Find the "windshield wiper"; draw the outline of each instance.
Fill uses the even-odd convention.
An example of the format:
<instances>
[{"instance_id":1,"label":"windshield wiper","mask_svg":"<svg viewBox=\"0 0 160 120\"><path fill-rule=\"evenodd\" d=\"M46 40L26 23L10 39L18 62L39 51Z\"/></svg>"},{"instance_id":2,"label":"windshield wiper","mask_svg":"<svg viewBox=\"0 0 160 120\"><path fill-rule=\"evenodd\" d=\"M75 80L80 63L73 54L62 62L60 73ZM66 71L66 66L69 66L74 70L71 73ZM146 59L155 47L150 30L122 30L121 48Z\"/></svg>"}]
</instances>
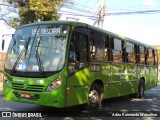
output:
<instances>
[{"instance_id":1,"label":"windshield wiper","mask_svg":"<svg viewBox=\"0 0 160 120\"><path fill-rule=\"evenodd\" d=\"M17 59L16 60L16 61L11 71L13 73L20 59L24 52L28 52L26 51L28 48L28 44L29 46L31 36L29 36L27 44L26 42L22 51L21 51Z\"/></svg>"},{"instance_id":2,"label":"windshield wiper","mask_svg":"<svg viewBox=\"0 0 160 120\"><path fill-rule=\"evenodd\" d=\"M8 50L9 54L11 52L13 48L16 43L16 40L14 34L12 34L13 42L13 46L12 44L11 49Z\"/></svg>"},{"instance_id":3,"label":"windshield wiper","mask_svg":"<svg viewBox=\"0 0 160 120\"><path fill-rule=\"evenodd\" d=\"M44 69L43 66L43 62L38 52L40 42L42 37L40 37L40 38L36 46L35 45L36 49L36 56L37 60L40 73L41 74L43 74Z\"/></svg>"}]
</instances>

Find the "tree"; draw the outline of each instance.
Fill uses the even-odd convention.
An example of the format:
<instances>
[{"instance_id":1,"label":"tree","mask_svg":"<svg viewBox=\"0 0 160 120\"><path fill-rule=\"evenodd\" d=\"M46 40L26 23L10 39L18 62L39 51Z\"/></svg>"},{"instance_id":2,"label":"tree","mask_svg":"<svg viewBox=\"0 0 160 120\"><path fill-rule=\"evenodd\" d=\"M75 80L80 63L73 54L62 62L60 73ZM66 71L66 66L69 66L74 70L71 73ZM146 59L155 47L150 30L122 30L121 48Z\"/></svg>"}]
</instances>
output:
<instances>
[{"instance_id":1,"label":"tree","mask_svg":"<svg viewBox=\"0 0 160 120\"><path fill-rule=\"evenodd\" d=\"M66 0L6 0L8 3L16 8L19 8L15 11L18 13L19 17L19 18L12 16L9 21L11 25L11 26L16 27L26 24L35 22L40 21L57 20L59 17L57 13L57 12L63 5L65 1Z\"/></svg>"}]
</instances>

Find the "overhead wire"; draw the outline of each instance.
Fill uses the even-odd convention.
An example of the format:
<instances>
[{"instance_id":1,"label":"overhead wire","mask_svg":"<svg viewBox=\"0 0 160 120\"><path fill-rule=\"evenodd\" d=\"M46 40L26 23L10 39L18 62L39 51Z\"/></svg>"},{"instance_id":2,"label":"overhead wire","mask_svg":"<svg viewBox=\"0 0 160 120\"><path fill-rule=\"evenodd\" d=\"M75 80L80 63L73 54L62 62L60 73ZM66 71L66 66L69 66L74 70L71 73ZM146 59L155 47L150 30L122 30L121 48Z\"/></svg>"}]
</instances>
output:
<instances>
[{"instance_id":1,"label":"overhead wire","mask_svg":"<svg viewBox=\"0 0 160 120\"><path fill-rule=\"evenodd\" d=\"M128 12L124 12L110 13L106 13L106 15L127 15L140 14L154 14L152 13L156 14L154 13L160 13L160 10L146 10L144 11L140 11Z\"/></svg>"},{"instance_id":2,"label":"overhead wire","mask_svg":"<svg viewBox=\"0 0 160 120\"><path fill-rule=\"evenodd\" d=\"M93 14L93 11L88 11L90 10L83 9L76 7L71 7L66 5L63 7L70 9L81 12L87 13L88 15L88 13Z\"/></svg>"},{"instance_id":3,"label":"overhead wire","mask_svg":"<svg viewBox=\"0 0 160 120\"><path fill-rule=\"evenodd\" d=\"M66 2L65 3L63 7L67 7L65 8L70 9L74 11L75 12L70 12L61 10L60 9L58 13L68 15L81 16L85 17L89 17L90 20L91 18L90 23L92 20L96 20L97 21L99 8L95 9L94 7L97 3L96 1L95 4L91 7L89 7L86 5L75 3L73 3L68 1ZM160 10L159 9L141 10L137 11L133 10L133 11L128 9L126 5L125 7L123 6L118 6L121 4L127 1L128 0L124 0L115 5L109 8L111 10L115 10L119 8L121 11L121 12L105 12L105 15L109 16L118 15L128 15L145 14L155 14L160 13ZM15 6L13 6L5 4L0 4L1 5L10 7L14 7L15 9ZM143 7L143 5L139 5L135 6L131 6L128 8L135 7ZM89 0L86 1L88 2L85 2L85 4L89 2ZM125 11L126 12L122 12L123 11L121 10ZM159 6L160 6L160 5L156 5ZM72 5L69 5L70 4ZM78 13L79 12L81 13Z\"/></svg>"},{"instance_id":4,"label":"overhead wire","mask_svg":"<svg viewBox=\"0 0 160 120\"><path fill-rule=\"evenodd\" d=\"M71 5L73 6L66 4L62 7L65 7L73 10L77 10L81 12L90 12L94 13L91 11L96 11L97 9L88 8L84 6L76 5Z\"/></svg>"},{"instance_id":5,"label":"overhead wire","mask_svg":"<svg viewBox=\"0 0 160 120\"><path fill-rule=\"evenodd\" d=\"M88 9L95 10L94 7L97 4L97 2L94 4L94 6L91 7L88 7L88 6L84 6L85 5L77 4L77 3L74 3L74 5L77 5L77 6L83 7L83 8L88 8ZM66 3L70 3L70 2L66 1ZM73 3L72 4L73 4Z\"/></svg>"},{"instance_id":6,"label":"overhead wire","mask_svg":"<svg viewBox=\"0 0 160 120\"><path fill-rule=\"evenodd\" d=\"M86 15L79 13L74 13L67 11L61 10L57 13L61 14L70 15L78 16L87 17L95 17L96 19L96 16L92 15Z\"/></svg>"},{"instance_id":7,"label":"overhead wire","mask_svg":"<svg viewBox=\"0 0 160 120\"><path fill-rule=\"evenodd\" d=\"M71 6L67 5L67 3L72 4L73 4L73 3L67 2L65 3L64 7L70 9L74 10L72 12L73 13L70 12L69 14L68 12L67 15L74 15L75 16L78 10L80 12L81 14L78 13L77 17L78 16L87 17L89 17L87 18L91 20L89 21L90 23L93 19L94 21L98 19L98 15L97 15L99 7L98 9L94 9L94 6L97 5L97 1L94 3L92 7L89 7L85 5L89 2L91 1L87 0L84 4L84 2L80 4L81 3L77 4L79 3L74 3L74 5ZM66 12L65 14L64 12L65 16L66 14Z\"/></svg>"},{"instance_id":8,"label":"overhead wire","mask_svg":"<svg viewBox=\"0 0 160 120\"><path fill-rule=\"evenodd\" d=\"M136 8L136 6L128 7L127 6L125 7L119 5L126 3L124 2L127 2L127 0L124 0L122 1L117 4L113 6L108 9L107 10L106 8L107 12L105 12L105 15L108 16L123 15L131 15L146 14L155 14L160 13L160 10L159 9L155 10L157 9L148 9L144 10L143 11L144 7L143 5L137 5L137 8L143 8L142 10L132 9L130 8ZM71 12L76 11L76 12L72 13L68 13L64 12L63 14L68 15L80 16L84 17L88 17L88 19L90 19L89 23L91 23L91 21L94 21L93 25L95 25L98 21L98 15L99 7L96 11L92 12L93 11L92 9L94 8L95 10L95 7L87 7L89 6L85 5L76 3L75 2L74 7L69 7L67 8L74 10ZM112 11L111 10L113 11L118 10L118 8L120 12L109 12L108 11L108 10ZM79 10L80 13L78 13ZM86 14L81 14L84 13ZM87 2L89 2L88 0ZM96 3L97 5L97 2Z\"/></svg>"},{"instance_id":9,"label":"overhead wire","mask_svg":"<svg viewBox=\"0 0 160 120\"><path fill-rule=\"evenodd\" d=\"M113 6L110 6L112 7L108 9L110 9L114 7L116 7L125 2L129 0L124 0L122 1L121 1L117 4Z\"/></svg>"}]
</instances>

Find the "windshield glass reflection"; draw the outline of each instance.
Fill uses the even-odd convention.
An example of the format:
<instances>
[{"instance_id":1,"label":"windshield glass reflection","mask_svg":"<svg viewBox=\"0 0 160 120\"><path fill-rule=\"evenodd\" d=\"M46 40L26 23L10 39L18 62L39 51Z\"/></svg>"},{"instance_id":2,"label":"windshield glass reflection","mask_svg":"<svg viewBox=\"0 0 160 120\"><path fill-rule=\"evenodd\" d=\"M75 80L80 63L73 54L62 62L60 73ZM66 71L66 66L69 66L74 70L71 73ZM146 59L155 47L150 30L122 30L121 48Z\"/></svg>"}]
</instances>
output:
<instances>
[{"instance_id":1,"label":"windshield glass reflection","mask_svg":"<svg viewBox=\"0 0 160 120\"><path fill-rule=\"evenodd\" d=\"M63 25L39 25L41 26L36 26L24 27L17 30L13 36L8 50L7 59L5 64L5 68L9 70L15 71L27 71L34 72L38 71L39 72L56 71L60 70L64 66L66 49L67 41L69 30L69 26Z\"/></svg>"}]
</instances>

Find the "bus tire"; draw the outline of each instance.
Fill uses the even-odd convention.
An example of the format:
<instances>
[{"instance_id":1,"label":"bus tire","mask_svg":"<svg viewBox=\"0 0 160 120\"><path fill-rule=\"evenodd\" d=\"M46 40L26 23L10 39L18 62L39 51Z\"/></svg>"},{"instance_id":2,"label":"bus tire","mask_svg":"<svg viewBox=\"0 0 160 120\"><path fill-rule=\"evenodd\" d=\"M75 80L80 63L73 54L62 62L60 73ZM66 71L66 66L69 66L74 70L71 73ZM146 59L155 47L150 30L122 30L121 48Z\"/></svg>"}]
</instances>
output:
<instances>
[{"instance_id":1,"label":"bus tire","mask_svg":"<svg viewBox=\"0 0 160 120\"><path fill-rule=\"evenodd\" d=\"M143 79L140 79L138 87L138 98L143 98L144 97L145 85Z\"/></svg>"},{"instance_id":2,"label":"bus tire","mask_svg":"<svg viewBox=\"0 0 160 120\"><path fill-rule=\"evenodd\" d=\"M88 107L87 105L88 109L95 109L99 107L100 109L102 107L102 103L103 93L103 89L100 85L96 84L93 84L91 87L91 88L88 95Z\"/></svg>"}]
</instances>

